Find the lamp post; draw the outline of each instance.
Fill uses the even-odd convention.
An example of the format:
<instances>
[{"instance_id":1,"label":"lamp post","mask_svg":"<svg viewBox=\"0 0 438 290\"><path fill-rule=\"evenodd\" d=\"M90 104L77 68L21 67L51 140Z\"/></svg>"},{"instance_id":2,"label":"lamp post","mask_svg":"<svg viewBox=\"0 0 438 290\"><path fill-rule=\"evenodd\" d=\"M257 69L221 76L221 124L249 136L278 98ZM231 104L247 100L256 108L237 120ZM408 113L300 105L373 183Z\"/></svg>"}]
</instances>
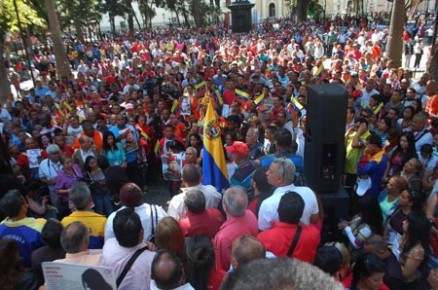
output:
<instances>
[{"instance_id":1,"label":"lamp post","mask_svg":"<svg viewBox=\"0 0 438 290\"><path fill-rule=\"evenodd\" d=\"M436 45L436 43L438 31L438 13L436 12L435 16L435 20L433 32L432 44L432 51L435 51L437 43ZM438 7L438 1L436 0L435 3L435 11L437 11Z\"/></svg>"},{"instance_id":2,"label":"lamp post","mask_svg":"<svg viewBox=\"0 0 438 290\"><path fill-rule=\"evenodd\" d=\"M429 5L430 1L428 0L426 0L427 2L425 17L425 25L427 25L427 22L429 14Z\"/></svg>"},{"instance_id":3,"label":"lamp post","mask_svg":"<svg viewBox=\"0 0 438 290\"><path fill-rule=\"evenodd\" d=\"M23 43L23 47L24 47L28 65L28 69L29 69L33 84L34 88L36 85L36 84L34 76L31 70L31 64L30 57L28 49L27 43L25 40L22 28L21 20L19 14L16 0L13 1L15 11L16 13L19 30L21 38Z\"/></svg>"}]
</instances>

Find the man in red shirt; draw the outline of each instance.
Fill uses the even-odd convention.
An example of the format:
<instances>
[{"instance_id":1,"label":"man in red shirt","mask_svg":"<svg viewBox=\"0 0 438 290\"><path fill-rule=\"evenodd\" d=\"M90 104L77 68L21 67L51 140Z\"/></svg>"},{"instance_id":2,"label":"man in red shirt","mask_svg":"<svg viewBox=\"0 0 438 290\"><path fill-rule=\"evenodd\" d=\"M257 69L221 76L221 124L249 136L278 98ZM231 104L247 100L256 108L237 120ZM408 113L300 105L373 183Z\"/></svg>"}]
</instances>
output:
<instances>
[{"instance_id":1,"label":"man in red shirt","mask_svg":"<svg viewBox=\"0 0 438 290\"><path fill-rule=\"evenodd\" d=\"M208 238L213 239L220 227L224 221L224 219L220 211L215 208L210 208L206 209L206 202L204 194L200 190L194 189L187 192L185 197L184 204L187 210L187 213L186 217L179 220L179 224L183 232L185 237L193 237L197 235L202 234L206 235Z\"/></svg>"},{"instance_id":2,"label":"man in red shirt","mask_svg":"<svg viewBox=\"0 0 438 290\"><path fill-rule=\"evenodd\" d=\"M265 245L267 251L271 252L278 257L287 256L289 252L291 257L295 258L308 263L313 263L320 240L320 235L318 230L312 225L307 226L303 225L299 225L300 219L304 210L304 200L298 193L289 191L283 195L278 206L279 222L274 222L272 228L262 232L258 235L258 239ZM295 248L291 250L293 242L296 238L297 240ZM298 229L301 228L299 235L298 233Z\"/></svg>"},{"instance_id":3,"label":"man in red shirt","mask_svg":"<svg viewBox=\"0 0 438 290\"><path fill-rule=\"evenodd\" d=\"M235 89L236 89L234 81L230 80L229 79L226 83L226 90L224 91L223 98L224 103L228 105L231 105L234 101L236 97L235 94Z\"/></svg>"},{"instance_id":4,"label":"man in red shirt","mask_svg":"<svg viewBox=\"0 0 438 290\"><path fill-rule=\"evenodd\" d=\"M241 236L246 235L256 236L258 232L257 218L255 216L251 211L247 210L248 197L246 191L241 187L232 187L225 191L222 204L227 217L226 221L220 228L213 241L216 260L216 269L220 269L225 271L229 270L231 262L231 253L232 243Z\"/></svg>"}]
</instances>

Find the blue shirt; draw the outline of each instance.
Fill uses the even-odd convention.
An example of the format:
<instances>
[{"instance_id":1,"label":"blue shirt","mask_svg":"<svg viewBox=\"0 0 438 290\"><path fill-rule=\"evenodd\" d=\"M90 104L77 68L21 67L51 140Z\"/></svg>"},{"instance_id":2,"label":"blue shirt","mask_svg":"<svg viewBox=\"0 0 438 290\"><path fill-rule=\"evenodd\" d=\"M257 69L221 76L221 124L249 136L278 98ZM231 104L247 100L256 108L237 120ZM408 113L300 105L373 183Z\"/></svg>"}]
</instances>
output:
<instances>
[{"instance_id":1,"label":"blue shirt","mask_svg":"<svg viewBox=\"0 0 438 290\"><path fill-rule=\"evenodd\" d=\"M31 266L31 256L32 252L41 247L45 245L40 233L46 221L42 219L36 219L28 217L17 221L13 221L7 218L0 225L0 238L6 238L11 239L17 242L19 249L19 254L23 259L23 263L25 267L30 268Z\"/></svg>"},{"instance_id":2,"label":"blue shirt","mask_svg":"<svg viewBox=\"0 0 438 290\"><path fill-rule=\"evenodd\" d=\"M302 157L296 154L290 153L281 153L279 154L272 154L265 156L260 159L260 166L264 168L265 168L269 167L274 160L278 158L286 158L290 160L294 163L296 170L297 173L301 173L303 170L304 165Z\"/></svg>"},{"instance_id":3,"label":"blue shirt","mask_svg":"<svg viewBox=\"0 0 438 290\"><path fill-rule=\"evenodd\" d=\"M111 166L121 166L123 162L126 162L126 155L122 145L120 143L116 143L116 149L114 150L104 150L102 151L102 155L106 156Z\"/></svg>"},{"instance_id":4,"label":"blue shirt","mask_svg":"<svg viewBox=\"0 0 438 290\"><path fill-rule=\"evenodd\" d=\"M42 88L35 87L35 92L36 96L39 96L40 98L41 100L41 98L46 96L49 92L49 88L45 86L40 87Z\"/></svg>"},{"instance_id":5,"label":"blue shirt","mask_svg":"<svg viewBox=\"0 0 438 290\"><path fill-rule=\"evenodd\" d=\"M381 180L385 172L387 165L388 160L383 149L372 156L368 158L366 155L362 155L359 160L357 167L357 175L360 176L366 175L370 177L372 183L371 188L367 191L371 196L377 198L380 192L381 188ZM370 159L366 161L366 158Z\"/></svg>"}]
</instances>

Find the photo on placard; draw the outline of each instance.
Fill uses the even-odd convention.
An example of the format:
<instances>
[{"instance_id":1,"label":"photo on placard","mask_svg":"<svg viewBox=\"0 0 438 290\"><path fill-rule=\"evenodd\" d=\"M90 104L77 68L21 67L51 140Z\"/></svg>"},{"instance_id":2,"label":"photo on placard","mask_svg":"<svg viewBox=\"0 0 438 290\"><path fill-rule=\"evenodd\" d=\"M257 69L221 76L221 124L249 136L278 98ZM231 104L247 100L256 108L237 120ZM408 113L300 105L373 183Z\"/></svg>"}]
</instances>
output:
<instances>
[{"instance_id":1,"label":"photo on placard","mask_svg":"<svg viewBox=\"0 0 438 290\"><path fill-rule=\"evenodd\" d=\"M181 180L182 158L182 154L173 154L169 155L163 155L162 158L162 166L163 178L166 180L180 181Z\"/></svg>"}]
</instances>

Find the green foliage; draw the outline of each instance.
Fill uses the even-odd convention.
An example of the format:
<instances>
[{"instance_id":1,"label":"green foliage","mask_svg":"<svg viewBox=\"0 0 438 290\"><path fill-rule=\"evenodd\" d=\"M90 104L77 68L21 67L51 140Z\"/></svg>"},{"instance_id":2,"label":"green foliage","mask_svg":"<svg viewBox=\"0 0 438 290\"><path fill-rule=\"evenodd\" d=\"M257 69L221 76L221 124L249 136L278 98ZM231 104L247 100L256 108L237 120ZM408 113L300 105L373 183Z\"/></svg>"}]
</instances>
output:
<instances>
[{"instance_id":1,"label":"green foliage","mask_svg":"<svg viewBox=\"0 0 438 290\"><path fill-rule=\"evenodd\" d=\"M103 4L98 0L57 0L57 10L59 17L61 25L64 28L70 25L71 20L75 20L79 19L84 26L88 21L92 20L97 22L101 20L102 16L102 12Z\"/></svg>"},{"instance_id":2,"label":"green foliage","mask_svg":"<svg viewBox=\"0 0 438 290\"><path fill-rule=\"evenodd\" d=\"M121 0L105 0L102 4L102 10L100 10L104 13L108 13L114 16L124 16L127 10L131 9L130 4L125 1Z\"/></svg>"},{"instance_id":3,"label":"green foliage","mask_svg":"<svg viewBox=\"0 0 438 290\"><path fill-rule=\"evenodd\" d=\"M0 0L0 35L2 36L8 32L19 32L18 21L16 15L16 11L14 5L14 0ZM44 22L38 15L35 9L31 6L27 4L22 0L15 0L20 16L22 27L33 26L38 26L36 27L44 26Z\"/></svg>"}]
</instances>

